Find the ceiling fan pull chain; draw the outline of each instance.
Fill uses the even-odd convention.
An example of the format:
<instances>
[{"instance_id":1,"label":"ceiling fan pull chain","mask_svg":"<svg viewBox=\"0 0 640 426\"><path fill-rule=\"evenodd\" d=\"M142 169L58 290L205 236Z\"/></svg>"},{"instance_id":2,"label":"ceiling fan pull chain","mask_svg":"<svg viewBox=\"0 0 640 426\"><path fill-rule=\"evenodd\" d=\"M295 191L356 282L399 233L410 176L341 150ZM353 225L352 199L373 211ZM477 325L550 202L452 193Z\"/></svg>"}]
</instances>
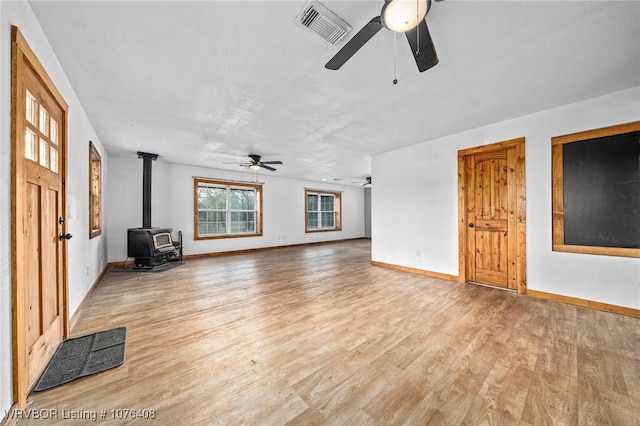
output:
<instances>
[{"instance_id":1,"label":"ceiling fan pull chain","mask_svg":"<svg viewBox=\"0 0 640 426\"><path fill-rule=\"evenodd\" d=\"M397 79L397 69L396 60L397 56L396 51L396 37L397 33L395 32L393 32L394 48L394 78L393 83L394 85L397 84L398 80Z\"/></svg>"},{"instance_id":2,"label":"ceiling fan pull chain","mask_svg":"<svg viewBox=\"0 0 640 426\"><path fill-rule=\"evenodd\" d=\"M419 54L420 50L420 36L419 13L419 0L416 0L416 21L418 22L416 34L417 34L417 45L416 54Z\"/></svg>"}]
</instances>

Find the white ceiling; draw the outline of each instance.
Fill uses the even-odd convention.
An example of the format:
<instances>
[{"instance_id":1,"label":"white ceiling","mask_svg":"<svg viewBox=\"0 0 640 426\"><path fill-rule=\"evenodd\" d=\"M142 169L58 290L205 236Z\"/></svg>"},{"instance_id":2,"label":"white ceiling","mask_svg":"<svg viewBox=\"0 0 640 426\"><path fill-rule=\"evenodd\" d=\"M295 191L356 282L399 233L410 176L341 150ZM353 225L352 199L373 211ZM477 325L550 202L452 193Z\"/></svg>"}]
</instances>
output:
<instances>
[{"instance_id":1,"label":"white ceiling","mask_svg":"<svg viewBox=\"0 0 640 426\"><path fill-rule=\"evenodd\" d=\"M341 178L346 184L370 175L370 155L622 89L640 85L640 1L472 1L450 0L433 4L427 20L441 62L435 68L419 74L404 35L397 35L397 85L391 84L394 77L394 34L383 29L338 71L325 70L324 65L369 19L379 14L383 1L326 1L321 2L354 28L336 47L294 21L307 1L104 1L29 1L108 153L135 156L136 150L157 153L164 161L240 171L240 166L223 162L244 160L244 154L262 154L264 160L283 160L275 175L313 180Z\"/></svg>"}]
</instances>

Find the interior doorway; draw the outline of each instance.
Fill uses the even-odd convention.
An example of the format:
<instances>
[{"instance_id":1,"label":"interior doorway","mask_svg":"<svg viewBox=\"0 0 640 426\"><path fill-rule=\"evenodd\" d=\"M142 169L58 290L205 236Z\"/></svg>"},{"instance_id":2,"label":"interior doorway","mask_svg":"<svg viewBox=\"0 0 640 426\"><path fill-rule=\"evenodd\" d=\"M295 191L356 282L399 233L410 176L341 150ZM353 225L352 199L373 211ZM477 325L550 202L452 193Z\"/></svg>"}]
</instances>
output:
<instances>
[{"instance_id":1,"label":"interior doorway","mask_svg":"<svg viewBox=\"0 0 640 426\"><path fill-rule=\"evenodd\" d=\"M27 396L59 344L68 334L66 264L66 197L65 190L66 168L66 125L68 106L18 29L12 26L12 262L13 364L14 400L20 408L25 408Z\"/></svg>"},{"instance_id":2,"label":"interior doorway","mask_svg":"<svg viewBox=\"0 0 640 426\"><path fill-rule=\"evenodd\" d=\"M459 201L459 281L483 284L515 291L526 295L526 243L525 234L526 228L525 205L525 139L522 138L458 151Z\"/></svg>"}]
</instances>

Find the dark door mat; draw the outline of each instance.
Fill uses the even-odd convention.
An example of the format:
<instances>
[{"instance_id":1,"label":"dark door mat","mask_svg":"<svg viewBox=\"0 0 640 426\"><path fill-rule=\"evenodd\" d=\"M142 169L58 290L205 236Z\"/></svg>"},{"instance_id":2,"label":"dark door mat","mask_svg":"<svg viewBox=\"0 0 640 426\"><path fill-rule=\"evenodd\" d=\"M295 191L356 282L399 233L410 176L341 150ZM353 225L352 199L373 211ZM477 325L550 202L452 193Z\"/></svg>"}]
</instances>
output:
<instances>
[{"instance_id":1,"label":"dark door mat","mask_svg":"<svg viewBox=\"0 0 640 426\"><path fill-rule=\"evenodd\" d=\"M120 327L100 332L81 337L64 340L57 349L35 387L34 391L41 391L64 384L79 378L100 372L119 366L125 361L126 327Z\"/></svg>"},{"instance_id":2,"label":"dark door mat","mask_svg":"<svg viewBox=\"0 0 640 426\"><path fill-rule=\"evenodd\" d=\"M184 262L170 262L163 264L152 267L139 267L135 265L115 266L111 269L116 272L163 272L163 271L175 268L184 264Z\"/></svg>"}]
</instances>

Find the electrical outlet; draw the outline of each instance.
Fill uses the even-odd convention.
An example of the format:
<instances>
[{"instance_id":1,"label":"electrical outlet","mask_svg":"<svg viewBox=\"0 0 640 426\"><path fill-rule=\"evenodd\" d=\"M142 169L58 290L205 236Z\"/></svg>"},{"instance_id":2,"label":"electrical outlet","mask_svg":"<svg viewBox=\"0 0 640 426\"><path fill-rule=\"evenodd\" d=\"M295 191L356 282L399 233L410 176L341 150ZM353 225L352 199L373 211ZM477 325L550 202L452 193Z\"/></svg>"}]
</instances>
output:
<instances>
[{"instance_id":1,"label":"electrical outlet","mask_svg":"<svg viewBox=\"0 0 640 426\"><path fill-rule=\"evenodd\" d=\"M421 253L420 249L417 249L416 251L416 255L417 257L421 257Z\"/></svg>"}]
</instances>

